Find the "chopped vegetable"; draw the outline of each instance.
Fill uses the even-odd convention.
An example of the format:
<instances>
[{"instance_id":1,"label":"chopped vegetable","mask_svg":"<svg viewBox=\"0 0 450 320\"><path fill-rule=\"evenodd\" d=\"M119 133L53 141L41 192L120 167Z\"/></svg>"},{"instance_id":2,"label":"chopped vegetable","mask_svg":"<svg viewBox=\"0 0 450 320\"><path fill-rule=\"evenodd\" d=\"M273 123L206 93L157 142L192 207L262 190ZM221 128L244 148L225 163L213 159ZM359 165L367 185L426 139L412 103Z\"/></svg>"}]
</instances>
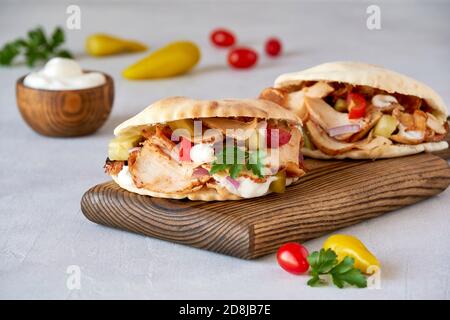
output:
<instances>
[{"instance_id":1,"label":"chopped vegetable","mask_svg":"<svg viewBox=\"0 0 450 320\"><path fill-rule=\"evenodd\" d=\"M228 176L227 175L226 180L231 183L236 190L239 189L240 184L239 181L236 180L230 176Z\"/></svg>"},{"instance_id":2,"label":"chopped vegetable","mask_svg":"<svg viewBox=\"0 0 450 320\"><path fill-rule=\"evenodd\" d=\"M286 188L286 171L282 170L277 173L276 176L277 179L270 184L270 191L274 192L275 193L284 193Z\"/></svg>"},{"instance_id":3,"label":"chopped vegetable","mask_svg":"<svg viewBox=\"0 0 450 320\"><path fill-rule=\"evenodd\" d=\"M38 61L46 61L53 57L57 57L72 58L72 54L68 51L64 49L60 49L60 46L64 43L65 39L64 31L61 27L57 27L49 38L46 35L44 31L41 27L39 27L28 32L27 39L19 38L14 41L6 43L0 51L0 65L10 66L18 55L23 54L25 57L26 63L29 67L33 67Z\"/></svg>"},{"instance_id":4,"label":"chopped vegetable","mask_svg":"<svg viewBox=\"0 0 450 320\"><path fill-rule=\"evenodd\" d=\"M279 56L281 54L282 46L281 42L279 39L275 38L269 38L266 42L265 47L266 54L273 57Z\"/></svg>"},{"instance_id":5,"label":"chopped vegetable","mask_svg":"<svg viewBox=\"0 0 450 320\"><path fill-rule=\"evenodd\" d=\"M228 47L232 46L236 42L236 38L232 32L228 30L220 28L221 29L216 29L211 33L210 38L211 42L215 45L219 47Z\"/></svg>"},{"instance_id":6,"label":"chopped vegetable","mask_svg":"<svg viewBox=\"0 0 450 320\"><path fill-rule=\"evenodd\" d=\"M280 247L277 253L277 260L279 265L285 270L290 273L297 275L307 272L309 268L309 264L307 259L308 255L308 251L305 247L298 243L291 242L285 244Z\"/></svg>"},{"instance_id":7,"label":"chopped vegetable","mask_svg":"<svg viewBox=\"0 0 450 320\"><path fill-rule=\"evenodd\" d=\"M177 42L174 42L154 52L130 66L123 71L123 76L128 79L132 80L147 79L154 79L171 77L183 74L192 69L200 60L200 50L198 46L192 42L186 41L181 41Z\"/></svg>"},{"instance_id":8,"label":"chopped vegetable","mask_svg":"<svg viewBox=\"0 0 450 320\"><path fill-rule=\"evenodd\" d=\"M230 66L234 68L241 69L249 68L255 65L258 59L258 55L257 52L252 49L240 47L241 48L236 48L231 50L228 55L228 62Z\"/></svg>"},{"instance_id":9,"label":"chopped vegetable","mask_svg":"<svg viewBox=\"0 0 450 320\"><path fill-rule=\"evenodd\" d=\"M340 98L338 99L337 99L334 105L335 110L343 113L348 111L348 108L347 103L345 99Z\"/></svg>"},{"instance_id":10,"label":"chopped vegetable","mask_svg":"<svg viewBox=\"0 0 450 320\"><path fill-rule=\"evenodd\" d=\"M128 160L129 154L129 150L137 146L138 142L142 139L140 135L126 135L124 136L119 136L113 139L109 142L108 149L108 158L111 160L123 161Z\"/></svg>"},{"instance_id":11,"label":"chopped vegetable","mask_svg":"<svg viewBox=\"0 0 450 320\"><path fill-rule=\"evenodd\" d=\"M390 115L383 115L377 123L374 130L374 135L377 136L382 136L386 138L390 138L392 134L396 129L398 124L398 120L394 117Z\"/></svg>"},{"instance_id":12,"label":"chopped vegetable","mask_svg":"<svg viewBox=\"0 0 450 320\"><path fill-rule=\"evenodd\" d=\"M204 176L208 176L209 175L209 171L206 169L202 167L197 167L199 168L195 168L192 175L193 178L200 178Z\"/></svg>"},{"instance_id":13,"label":"chopped vegetable","mask_svg":"<svg viewBox=\"0 0 450 320\"><path fill-rule=\"evenodd\" d=\"M98 33L99 34L94 34L88 37L86 40L85 48L87 53L93 56L105 56L123 53L135 52L139 52L147 50L147 46L139 42L131 40L122 39L111 35Z\"/></svg>"},{"instance_id":14,"label":"chopped vegetable","mask_svg":"<svg viewBox=\"0 0 450 320\"><path fill-rule=\"evenodd\" d=\"M181 139L179 151L179 160L182 161L186 161L190 162L191 161L190 152L192 147L192 143L191 142L188 138L184 137L181 137Z\"/></svg>"},{"instance_id":15,"label":"chopped vegetable","mask_svg":"<svg viewBox=\"0 0 450 320\"><path fill-rule=\"evenodd\" d=\"M364 273L368 273L367 269L371 266L375 266L379 267L380 264L376 257L368 250L360 240L353 236L347 235L341 235L337 234L329 237L324 243L323 247L325 250L330 249L336 253L338 262L342 262L346 257L351 257L354 261L354 267L358 269Z\"/></svg>"},{"instance_id":16,"label":"chopped vegetable","mask_svg":"<svg viewBox=\"0 0 450 320\"><path fill-rule=\"evenodd\" d=\"M270 148L277 148L282 146L288 143L290 140L292 136L290 132L282 128L267 128L267 147ZM275 142L275 145L272 145L272 138ZM278 139L278 144L277 142Z\"/></svg>"},{"instance_id":17,"label":"chopped vegetable","mask_svg":"<svg viewBox=\"0 0 450 320\"><path fill-rule=\"evenodd\" d=\"M364 117L366 112L366 102L365 97L361 95L356 93L349 93L347 97L347 101L349 113L348 118L351 119L358 119Z\"/></svg>"},{"instance_id":18,"label":"chopped vegetable","mask_svg":"<svg viewBox=\"0 0 450 320\"><path fill-rule=\"evenodd\" d=\"M325 280L320 277L323 275L330 275L334 284L339 288L344 288L345 283L362 288L367 287L367 280L360 270L354 267L354 258L346 256L343 260L339 262L336 253L331 249L322 249L320 251L316 251L310 254L307 259L311 268L311 274L312 278L307 282L308 285L313 287L325 284Z\"/></svg>"}]
</instances>

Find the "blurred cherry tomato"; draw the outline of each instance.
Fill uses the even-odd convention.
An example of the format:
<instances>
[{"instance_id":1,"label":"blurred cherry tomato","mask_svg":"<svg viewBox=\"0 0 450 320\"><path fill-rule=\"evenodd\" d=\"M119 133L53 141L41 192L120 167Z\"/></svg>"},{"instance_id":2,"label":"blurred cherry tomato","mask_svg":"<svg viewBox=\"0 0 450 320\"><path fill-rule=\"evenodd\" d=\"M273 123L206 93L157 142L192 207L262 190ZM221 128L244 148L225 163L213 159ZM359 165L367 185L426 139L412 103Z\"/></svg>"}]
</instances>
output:
<instances>
[{"instance_id":1,"label":"blurred cherry tomato","mask_svg":"<svg viewBox=\"0 0 450 320\"><path fill-rule=\"evenodd\" d=\"M240 47L242 48L236 48L231 50L228 55L228 61L229 65L235 68L243 69L244 68L249 68L256 64L256 63L258 59L258 54L253 50L249 48L244 48Z\"/></svg>"},{"instance_id":2,"label":"blurred cherry tomato","mask_svg":"<svg viewBox=\"0 0 450 320\"><path fill-rule=\"evenodd\" d=\"M274 57L280 55L282 48L282 46L280 40L276 38L269 38L266 42L265 46L265 50L268 55Z\"/></svg>"},{"instance_id":3,"label":"blurred cherry tomato","mask_svg":"<svg viewBox=\"0 0 450 320\"><path fill-rule=\"evenodd\" d=\"M216 29L211 32L210 36L211 42L215 45L219 47L227 47L232 46L235 42L235 38L234 34L230 31L225 29Z\"/></svg>"},{"instance_id":4,"label":"blurred cherry tomato","mask_svg":"<svg viewBox=\"0 0 450 320\"><path fill-rule=\"evenodd\" d=\"M287 243L280 247L277 253L277 260L279 265L285 270L290 273L298 275L306 272L309 268L309 264L307 260L308 251L305 247L298 243L291 242Z\"/></svg>"}]
</instances>

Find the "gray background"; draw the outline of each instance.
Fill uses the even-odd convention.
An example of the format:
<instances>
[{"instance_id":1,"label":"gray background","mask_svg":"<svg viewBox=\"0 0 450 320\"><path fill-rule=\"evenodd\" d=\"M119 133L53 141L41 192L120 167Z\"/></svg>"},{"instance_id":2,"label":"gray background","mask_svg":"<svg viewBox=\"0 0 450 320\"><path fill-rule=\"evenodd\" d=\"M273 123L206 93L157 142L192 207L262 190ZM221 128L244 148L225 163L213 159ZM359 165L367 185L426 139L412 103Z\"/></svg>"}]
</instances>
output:
<instances>
[{"instance_id":1,"label":"gray background","mask_svg":"<svg viewBox=\"0 0 450 320\"><path fill-rule=\"evenodd\" d=\"M108 180L102 170L107 145L114 127L155 100L170 95L185 95L199 98L254 97L281 73L299 70L325 61L342 60L358 60L384 65L428 83L442 95L445 101L450 102L450 6L448 1L398 2L363 2L319 1L315 2L245 1L210 2L202 1L100 2L79 2L82 12L82 30L67 32L67 46L73 51L84 68L102 70L115 77L116 99L112 114L105 126L93 136L71 139L46 138L31 131L21 119L15 105L14 85L17 78L29 71L26 67L0 68L0 260L0 298L53 298L64 299L87 298L262 298L283 299L440 298L450 298L450 221L449 217L450 191L416 205L341 231L358 236L382 261L382 290L369 290L324 288L312 289L306 286L307 277L292 276L278 268L274 254L255 261L245 261L99 226L87 221L81 214L79 202L84 191L95 184ZM95 59L83 54L84 37L94 32L107 32L144 41L154 48L177 39L190 39L201 45L203 56L200 65L188 75L170 80L133 82L121 78L120 71L146 53ZM56 25L65 25L65 6L78 2L55 1L39 4L29 1L8 2L0 1L0 43L14 39L39 24L51 30ZM226 66L226 51L212 48L208 42L209 30L223 25L235 31L241 44L249 45L261 52L264 40L271 35L280 36L285 46L284 55L278 59L268 59L262 54L257 67L249 71L233 71ZM366 7L377 3L382 9L382 30L370 31L366 28ZM66 285L68 265L81 267L81 290L69 291ZM312 250L319 249L325 237L305 243Z\"/></svg>"}]
</instances>

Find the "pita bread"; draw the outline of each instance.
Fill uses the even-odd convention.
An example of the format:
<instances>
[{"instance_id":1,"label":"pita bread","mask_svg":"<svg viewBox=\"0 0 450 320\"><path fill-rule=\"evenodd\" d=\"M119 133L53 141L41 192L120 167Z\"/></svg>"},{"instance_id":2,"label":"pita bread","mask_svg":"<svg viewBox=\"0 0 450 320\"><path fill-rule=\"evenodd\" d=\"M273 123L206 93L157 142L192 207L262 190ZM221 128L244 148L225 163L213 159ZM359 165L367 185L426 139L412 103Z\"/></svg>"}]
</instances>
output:
<instances>
[{"instance_id":1,"label":"pita bread","mask_svg":"<svg viewBox=\"0 0 450 320\"><path fill-rule=\"evenodd\" d=\"M172 97L160 100L152 104L135 116L124 122L114 129L115 136L123 135L136 128L161 123L184 119L190 119L216 117L251 117L263 119L280 119L289 121L300 124L300 120L294 114L282 107L268 100L254 99L238 99L216 100L196 100L183 97Z\"/></svg>"},{"instance_id":2,"label":"pita bread","mask_svg":"<svg viewBox=\"0 0 450 320\"><path fill-rule=\"evenodd\" d=\"M448 110L442 98L432 89L428 86L416 80L402 74L387 69L383 67L365 63L353 62L329 62L298 72L284 74L279 76L275 81L275 87L280 88L295 85L299 85L305 81L332 81L372 87L384 90L390 93L397 93L416 96L425 100L430 107L436 111L435 116L442 120L446 119L448 115Z\"/></svg>"},{"instance_id":3,"label":"pita bread","mask_svg":"<svg viewBox=\"0 0 450 320\"><path fill-rule=\"evenodd\" d=\"M277 119L284 120L298 124L302 124L296 115L275 103L266 100L252 99L241 100L237 99L217 100L196 100L183 97L170 97L156 102L151 105L135 116L124 122L114 129L114 134L117 136L124 135L137 129L151 125L184 119L210 118L213 117L251 117L263 119ZM162 198L179 199L187 198L190 200L213 201L238 200L244 199L229 192L224 188L220 188L216 189L204 187L189 194L170 194L154 192L143 188L137 188L134 184L122 183L116 175L111 177L120 187L128 191L142 195Z\"/></svg>"},{"instance_id":4,"label":"pita bread","mask_svg":"<svg viewBox=\"0 0 450 320\"><path fill-rule=\"evenodd\" d=\"M348 83L355 85L362 85L377 88L392 93L396 93L416 96L425 100L430 107L434 110L433 114L441 121L446 121L448 114L448 110L442 98L432 89L426 85L416 80L399 73L392 71L382 67L365 63L353 62L329 62L298 72L284 74L278 77L275 81L275 88L282 88L291 86L300 85L305 81L322 81ZM334 158L341 159L347 158L358 159L388 158L404 156L424 152L432 152L442 150L448 148L448 143L444 141L424 143L417 145L411 145L397 144L378 147L371 150L352 150L339 155L333 156L328 155L319 150L302 149L303 154L312 158L325 159L330 159Z\"/></svg>"},{"instance_id":5,"label":"pita bread","mask_svg":"<svg viewBox=\"0 0 450 320\"><path fill-rule=\"evenodd\" d=\"M193 201L215 201L236 200L240 200L245 199L229 192L224 188L220 188L220 192L212 188L203 187L203 188L194 192L187 194L169 194L153 192L142 188L138 188L133 185L125 184L121 183L117 176L112 175L112 179L122 188L130 192L153 197L175 199L181 199L186 198ZM286 186L293 184L300 178L293 178Z\"/></svg>"},{"instance_id":6,"label":"pita bread","mask_svg":"<svg viewBox=\"0 0 450 320\"><path fill-rule=\"evenodd\" d=\"M203 188L194 192L187 194L169 194L154 192L148 190L143 188L138 188L135 186L130 185L121 183L117 176L111 176L115 182L122 188L130 192L148 196L162 198L179 199L188 198L189 200L210 201L238 200L244 199L240 197L229 192L224 188L219 194L215 189L207 188Z\"/></svg>"},{"instance_id":7,"label":"pita bread","mask_svg":"<svg viewBox=\"0 0 450 320\"><path fill-rule=\"evenodd\" d=\"M438 142L432 142L415 145L388 145L375 148L371 150L352 150L338 155L332 156L328 155L317 149L313 150L305 148L302 148L302 152L305 156L317 159L343 159L347 158L352 159L372 159L391 158L405 156L425 152L434 152L443 150L449 147L447 141L442 141Z\"/></svg>"}]
</instances>

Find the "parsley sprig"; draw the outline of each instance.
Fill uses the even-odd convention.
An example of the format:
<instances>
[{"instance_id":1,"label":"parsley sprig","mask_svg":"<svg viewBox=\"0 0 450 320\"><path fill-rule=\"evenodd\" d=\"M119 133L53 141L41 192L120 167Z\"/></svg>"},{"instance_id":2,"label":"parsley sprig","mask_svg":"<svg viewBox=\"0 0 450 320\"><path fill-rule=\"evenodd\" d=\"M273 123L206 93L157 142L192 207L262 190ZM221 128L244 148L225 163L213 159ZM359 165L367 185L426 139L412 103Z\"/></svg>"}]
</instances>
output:
<instances>
[{"instance_id":1,"label":"parsley sprig","mask_svg":"<svg viewBox=\"0 0 450 320\"><path fill-rule=\"evenodd\" d=\"M325 284L326 282L319 276L324 275L330 275L334 284L339 288L343 288L345 284L356 286L360 288L364 288L367 287L367 280L360 270L354 267L354 259L347 256L339 263L336 254L332 249L321 249L320 251L316 251L310 254L307 258L311 268L311 274L312 278L307 282L308 285L313 287Z\"/></svg>"},{"instance_id":2,"label":"parsley sprig","mask_svg":"<svg viewBox=\"0 0 450 320\"><path fill-rule=\"evenodd\" d=\"M22 54L25 56L26 63L29 67L33 67L38 61L46 61L53 57L62 57L71 58L72 54L68 51L59 47L65 42L65 36L62 28L58 27L54 30L50 37L47 37L42 27L37 28L29 31L26 38L20 38L10 42L6 43L0 51L0 65L11 66L15 58Z\"/></svg>"},{"instance_id":3,"label":"parsley sprig","mask_svg":"<svg viewBox=\"0 0 450 320\"><path fill-rule=\"evenodd\" d=\"M263 151L258 150L258 151L249 152L245 151L235 146L233 147L226 147L221 150L217 155L217 160L213 161L210 173L211 175L220 171L228 170L229 174L231 178L235 179L244 168L251 171L260 178L263 177L262 171L263 167L263 161L264 155Z\"/></svg>"}]
</instances>

